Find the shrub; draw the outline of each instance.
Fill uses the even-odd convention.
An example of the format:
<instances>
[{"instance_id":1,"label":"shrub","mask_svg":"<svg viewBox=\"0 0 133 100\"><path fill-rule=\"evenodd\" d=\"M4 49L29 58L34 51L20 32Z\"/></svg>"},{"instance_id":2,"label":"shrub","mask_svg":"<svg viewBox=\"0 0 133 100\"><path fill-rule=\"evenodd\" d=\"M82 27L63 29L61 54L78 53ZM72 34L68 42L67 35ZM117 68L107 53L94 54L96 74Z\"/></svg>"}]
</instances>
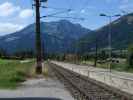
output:
<instances>
[{"instance_id":1,"label":"shrub","mask_svg":"<svg viewBox=\"0 0 133 100\"><path fill-rule=\"evenodd\" d=\"M128 63L129 66L133 66L133 44L129 46L128 49L128 55L127 59Z\"/></svg>"}]
</instances>

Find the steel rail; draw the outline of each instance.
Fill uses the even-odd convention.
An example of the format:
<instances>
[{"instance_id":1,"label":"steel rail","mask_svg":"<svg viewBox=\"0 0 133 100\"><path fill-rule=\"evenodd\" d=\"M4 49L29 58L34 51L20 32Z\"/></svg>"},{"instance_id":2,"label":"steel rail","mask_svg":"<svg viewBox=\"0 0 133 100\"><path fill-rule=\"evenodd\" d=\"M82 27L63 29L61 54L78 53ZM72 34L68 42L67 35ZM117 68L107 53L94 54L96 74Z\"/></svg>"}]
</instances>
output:
<instances>
[{"instance_id":1,"label":"steel rail","mask_svg":"<svg viewBox=\"0 0 133 100\"><path fill-rule=\"evenodd\" d=\"M70 84L73 89L77 90L82 98L81 100L133 100L133 95L131 95L125 92L121 91L120 90L115 88L102 83L92 79L85 76L83 76L77 73L61 67L54 64L50 63L50 65L58 75L68 82L68 84Z\"/></svg>"}]
</instances>

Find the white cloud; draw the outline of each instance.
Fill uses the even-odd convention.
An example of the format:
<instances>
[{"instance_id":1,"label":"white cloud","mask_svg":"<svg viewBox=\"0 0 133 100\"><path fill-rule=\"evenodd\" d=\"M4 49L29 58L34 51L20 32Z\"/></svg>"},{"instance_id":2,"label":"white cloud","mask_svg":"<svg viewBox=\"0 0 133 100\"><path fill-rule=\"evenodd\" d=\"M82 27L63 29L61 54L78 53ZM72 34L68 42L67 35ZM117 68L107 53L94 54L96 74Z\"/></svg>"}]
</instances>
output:
<instances>
[{"instance_id":1,"label":"white cloud","mask_svg":"<svg viewBox=\"0 0 133 100\"><path fill-rule=\"evenodd\" d=\"M0 23L0 35L3 35L15 32L22 29L23 28L25 27L22 25L10 23Z\"/></svg>"},{"instance_id":2,"label":"white cloud","mask_svg":"<svg viewBox=\"0 0 133 100\"><path fill-rule=\"evenodd\" d=\"M81 13L85 13L86 12L84 8L83 10L82 8Z\"/></svg>"},{"instance_id":3,"label":"white cloud","mask_svg":"<svg viewBox=\"0 0 133 100\"><path fill-rule=\"evenodd\" d=\"M28 18L32 16L33 14L33 10L29 9L25 9L21 11L19 15L20 18Z\"/></svg>"},{"instance_id":4,"label":"white cloud","mask_svg":"<svg viewBox=\"0 0 133 100\"><path fill-rule=\"evenodd\" d=\"M20 7L19 6L15 6L11 3L10 2L6 2L2 4L0 4L0 17L5 17L11 15L17 11L21 10L20 9Z\"/></svg>"}]
</instances>

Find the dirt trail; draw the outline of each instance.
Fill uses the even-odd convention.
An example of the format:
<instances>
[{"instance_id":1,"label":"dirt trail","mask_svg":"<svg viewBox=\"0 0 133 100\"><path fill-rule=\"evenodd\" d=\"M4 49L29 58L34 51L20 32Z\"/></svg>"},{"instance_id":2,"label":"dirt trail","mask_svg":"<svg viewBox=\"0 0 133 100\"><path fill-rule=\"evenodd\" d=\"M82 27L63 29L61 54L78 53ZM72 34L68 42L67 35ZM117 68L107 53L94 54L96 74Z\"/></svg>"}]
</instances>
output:
<instances>
[{"instance_id":1,"label":"dirt trail","mask_svg":"<svg viewBox=\"0 0 133 100\"><path fill-rule=\"evenodd\" d=\"M27 97L46 97L55 98L63 100L74 100L70 94L65 88L65 86L58 81L54 74L49 68L47 64L45 64L45 67L47 67L49 72L47 76L46 74L46 77L43 77L43 75L34 78L33 76L31 79L31 77L21 84L21 86L14 90L0 90L0 98L11 98L18 97L16 98L22 97L20 98ZM43 69L45 69L44 67Z\"/></svg>"}]
</instances>

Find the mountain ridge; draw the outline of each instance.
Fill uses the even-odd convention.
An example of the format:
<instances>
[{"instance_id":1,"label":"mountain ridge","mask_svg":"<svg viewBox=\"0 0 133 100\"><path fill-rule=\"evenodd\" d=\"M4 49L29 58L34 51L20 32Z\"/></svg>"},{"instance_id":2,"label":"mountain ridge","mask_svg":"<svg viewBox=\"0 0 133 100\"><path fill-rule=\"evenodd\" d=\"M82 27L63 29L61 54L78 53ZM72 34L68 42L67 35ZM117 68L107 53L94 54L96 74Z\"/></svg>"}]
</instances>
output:
<instances>
[{"instance_id":1,"label":"mountain ridge","mask_svg":"<svg viewBox=\"0 0 133 100\"><path fill-rule=\"evenodd\" d=\"M111 32L112 40L111 43L112 41L111 45L112 43L112 48L119 49L125 49L127 48L129 44L133 43L133 13L130 13L130 14L122 16L116 20L112 22L111 23ZM106 25L94 31L92 32L94 33L88 34L87 34L82 38L77 41L88 41L88 44L91 43L95 45L96 39L97 39L99 47L102 48L104 48L108 46L108 38L109 28L109 24ZM90 47L91 48L95 48L95 46L90 46ZM87 47L88 48L89 48L89 46Z\"/></svg>"},{"instance_id":2,"label":"mountain ridge","mask_svg":"<svg viewBox=\"0 0 133 100\"><path fill-rule=\"evenodd\" d=\"M41 36L43 41L42 42L44 41L45 45L45 51L54 53L58 51L58 52L65 51L60 49L62 48L67 50L70 46L70 45L73 41L77 40L83 36L91 31L91 30L85 28L78 24L75 24L70 22L66 20L59 20L61 21L47 22L41 22ZM0 37L0 48L4 48L5 50L9 52L10 50L10 53L15 52L26 49L30 49L35 51L35 24L30 24L30 25L21 30L14 33L3 36ZM62 47L65 46L67 47ZM68 42L70 43L67 43ZM5 44L7 45L4 45Z\"/></svg>"}]
</instances>

